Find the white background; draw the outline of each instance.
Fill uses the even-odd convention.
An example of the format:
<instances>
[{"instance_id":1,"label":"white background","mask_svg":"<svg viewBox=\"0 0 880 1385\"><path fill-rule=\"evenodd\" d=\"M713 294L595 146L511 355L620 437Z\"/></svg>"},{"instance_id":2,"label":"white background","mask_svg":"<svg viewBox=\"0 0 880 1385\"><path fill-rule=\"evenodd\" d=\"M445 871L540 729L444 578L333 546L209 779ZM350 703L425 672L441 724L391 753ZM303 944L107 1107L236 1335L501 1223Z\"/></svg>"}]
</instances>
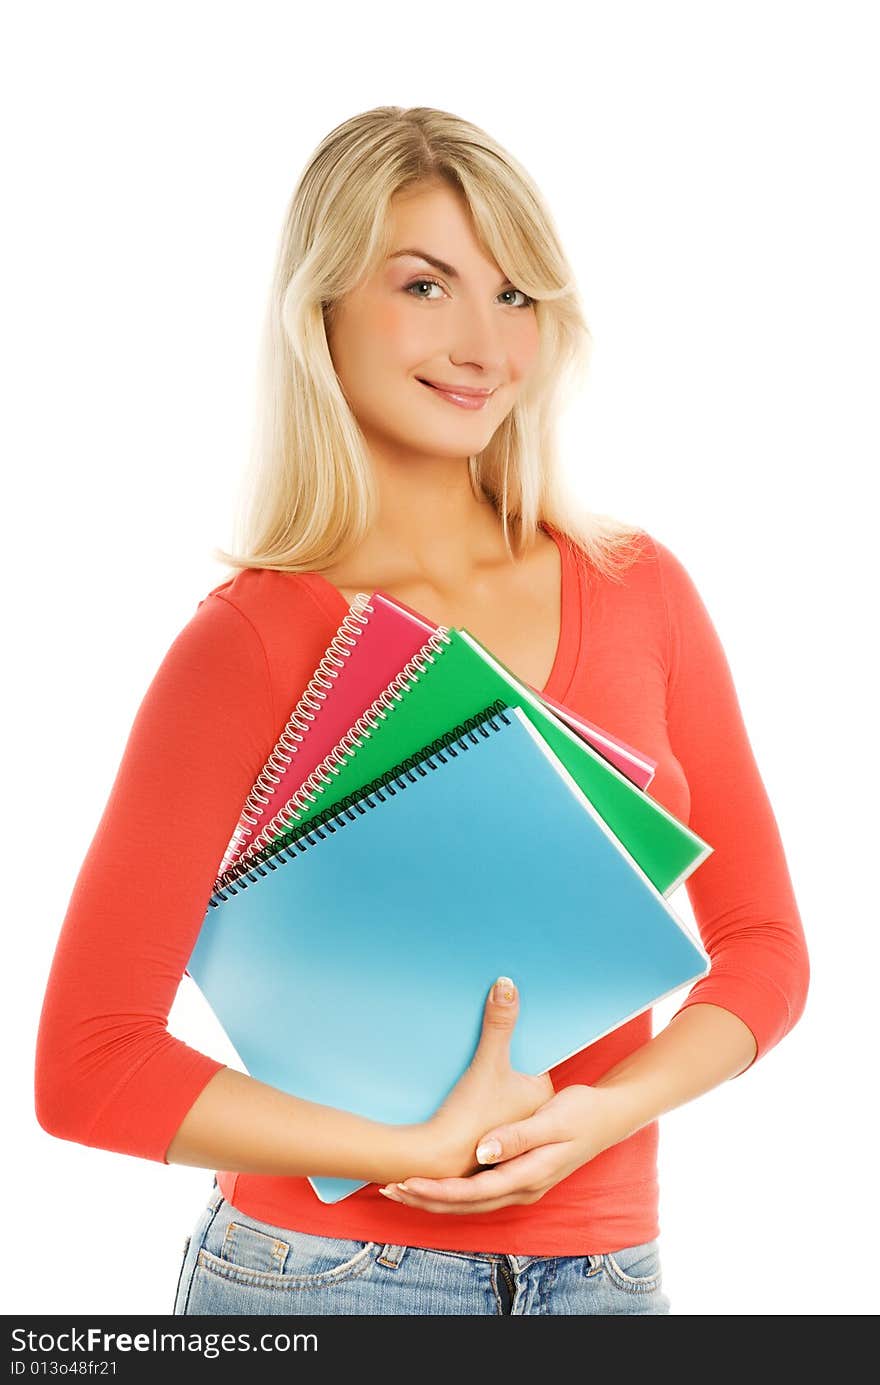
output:
<instances>
[{"instance_id":1,"label":"white background","mask_svg":"<svg viewBox=\"0 0 880 1385\"><path fill-rule=\"evenodd\" d=\"M727 1083L661 1119L661 1241L665 1286L677 1315L865 1314L877 1310L871 1246L877 1233L874 1029L877 1000L875 571L878 366L877 63L869 3L641 3L334 7L168 3L28 5L6 13L0 88L4 131L3 326L5 529L4 729L6 882L4 1229L7 1313L170 1313L183 1243L210 1189L210 1171L163 1165L59 1141L39 1129L33 1110L33 1048L45 980L73 884L105 804L136 708L166 648L222 573L210 547L231 542L231 515L248 442L258 326L284 209L304 160L333 125L376 104L437 105L482 124L532 172L547 199L575 269L595 342L590 382L564 426L567 461L588 504L640 523L678 554L697 583L727 651L755 754L777 816L810 947L813 981L802 1022L743 1079ZM226 1060L225 1042L186 980L171 1015L171 1031ZM683 889L672 901L690 919ZM654 1012L664 1024L678 1000Z\"/></svg>"}]
</instances>

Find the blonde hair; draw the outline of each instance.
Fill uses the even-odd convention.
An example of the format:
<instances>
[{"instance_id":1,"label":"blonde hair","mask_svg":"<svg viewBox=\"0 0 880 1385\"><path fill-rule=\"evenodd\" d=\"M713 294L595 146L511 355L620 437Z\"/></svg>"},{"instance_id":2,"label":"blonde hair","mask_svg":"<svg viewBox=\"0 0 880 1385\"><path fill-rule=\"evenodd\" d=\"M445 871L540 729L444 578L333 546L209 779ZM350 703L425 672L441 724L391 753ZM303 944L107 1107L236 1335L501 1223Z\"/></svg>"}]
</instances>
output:
<instances>
[{"instance_id":1,"label":"blonde hair","mask_svg":"<svg viewBox=\"0 0 880 1385\"><path fill-rule=\"evenodd\" d=\"M452 113L427 107L380 106L346 120L328 133L313 153L296 186L286 214L266 310L256 383L256 414L250 461L236 522L238 554L215 548L213 556L233 569L270 568L285 571L321 571L359 543L369 529L378 503L370 458L363 435L343 393L329 351L325 325L337 301L382 263L390 250L388 206L396 193L443 180L466 200L480 243L506 276L536 302L539 351L522 393L483 451L467 460L474 494L491 502L502 522L505 545L513 558L509 525L515 520L521 551L543 521L581 548L600 573L612 578L637 557L640 529L583 509L565 485L557 453L556 418L561 400L590 363L591 335L550 214L527 172L484 131Z\"/></svg>"}]
</instances>

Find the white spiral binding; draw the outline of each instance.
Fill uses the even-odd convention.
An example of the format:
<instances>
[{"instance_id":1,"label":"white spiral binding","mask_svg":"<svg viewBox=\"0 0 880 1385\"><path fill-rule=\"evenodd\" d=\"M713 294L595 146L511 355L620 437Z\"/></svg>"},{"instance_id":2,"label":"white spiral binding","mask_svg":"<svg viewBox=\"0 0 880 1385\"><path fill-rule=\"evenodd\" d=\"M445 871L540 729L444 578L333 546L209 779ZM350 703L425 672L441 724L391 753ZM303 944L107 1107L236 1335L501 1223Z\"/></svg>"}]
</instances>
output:
<instances>
[{"instance_id":1,"label":"white spiral binding","mask_svg":"<svg viewBox=\"0 0 880 1385\"><path fill-rule=\"evenodd\" d=\"M247 797L236 827L224 853L218 878L239 858L275 789L283 778L285 772L333 684L368 620L367 616L373 612L369 594L360 592L356 596L288 720L270 756Z\"/></svg>"},{"instance_id":2,"label":"white spiral binding","mask_svg":"<svg viewBox=\"0 0 880 1385\"><path fill-rule=\"evenodd\" d=\"M333 782L354 752L402 698L404 694L425 670L426 663L432 664L435 656L451 643L448 628L441 625L408 661L380 694L357 719L338 743L316 767L291 798L273 816L254 839L229 866L219 872L214 883L214 890L221 889L237 873L244 870L260 851L301 818L304 810L314 804Z\"/></svg>"}]
</instances>

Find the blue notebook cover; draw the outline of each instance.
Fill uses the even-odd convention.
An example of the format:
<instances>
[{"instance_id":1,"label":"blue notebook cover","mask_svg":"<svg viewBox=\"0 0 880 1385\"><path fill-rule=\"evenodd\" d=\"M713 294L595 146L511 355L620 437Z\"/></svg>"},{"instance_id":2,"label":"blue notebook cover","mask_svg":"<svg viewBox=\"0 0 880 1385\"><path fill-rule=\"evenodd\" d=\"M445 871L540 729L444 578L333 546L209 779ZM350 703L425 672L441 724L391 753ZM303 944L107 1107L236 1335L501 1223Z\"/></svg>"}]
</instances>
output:
<instances>
[{"instance_id":1,"label":"blue notebook cover","mask_svg":"<svg viewBox=\"0 0 880 1385\"><path fill-rule=\"evenodd\" d=\"M543 1073L709 970L709 956L605 823L520 708L496 707L444 747L404 763L404 770L321 823L306 826L303 836L212 897L187 968L251 1076L303 1098L392 1124L421 1122L432 1115L465 1070L479 1041L485 997L498 974L513 976L520 990L520 1015L509 1047L512 1067L530 1074ZM365 1180L309 1176L317 1196L331 1204L367 1185Z\"/></svg>"}]
</instances>

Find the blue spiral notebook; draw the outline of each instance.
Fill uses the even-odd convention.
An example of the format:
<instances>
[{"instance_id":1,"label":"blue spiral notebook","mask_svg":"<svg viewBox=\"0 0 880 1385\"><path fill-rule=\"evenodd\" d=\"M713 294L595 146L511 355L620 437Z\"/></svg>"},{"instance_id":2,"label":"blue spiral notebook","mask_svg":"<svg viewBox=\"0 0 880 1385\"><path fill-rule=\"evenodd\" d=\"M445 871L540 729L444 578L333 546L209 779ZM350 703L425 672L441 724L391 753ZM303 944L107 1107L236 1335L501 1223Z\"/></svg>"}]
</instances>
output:
<instances>
[{"instance_id":1,"label":"blue spiral notebook","mask_svg":"<svg viewBox=\"0 0 880 1385\"><path fill-rule=\"evenodd\" d=\"M303 827L303 835L212 896L187 968L250 1075L294 1095L391 1124L421 1122L432 1115L465 1070L479 1041L485 997L498 974L513 976L520 990L520 1013L510 1046L511 1066L531 1074L543 1073L709 970L709 958L697 940L618 840L523 712L497 702L347 800ZM309 1175L318 1198L331 1204L366 1186L366 1180Z\"/></svg>"}]
</instances>

